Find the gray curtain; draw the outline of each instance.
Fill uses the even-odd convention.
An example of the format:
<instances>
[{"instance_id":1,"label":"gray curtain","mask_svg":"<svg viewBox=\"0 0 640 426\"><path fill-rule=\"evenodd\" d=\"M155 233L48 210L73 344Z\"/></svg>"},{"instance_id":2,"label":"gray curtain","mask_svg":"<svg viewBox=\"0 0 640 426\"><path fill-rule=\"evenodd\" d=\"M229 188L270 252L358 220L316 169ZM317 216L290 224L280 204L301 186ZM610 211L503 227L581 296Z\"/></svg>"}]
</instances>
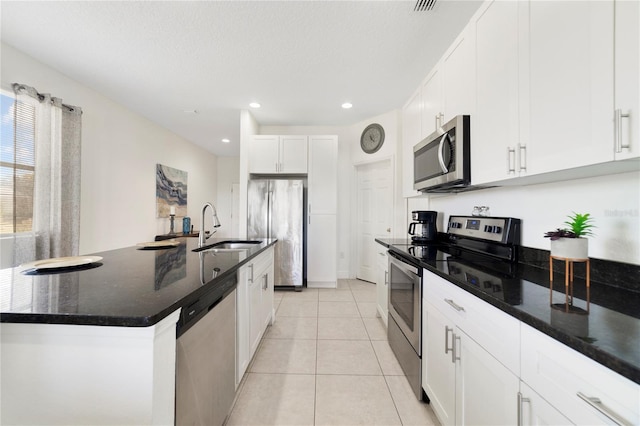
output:
<instances>
[{"instance_id":1,"label":"gray curtain","mask_svg":"<svg viewBox=\"0 0 640 426\"><path fill-rule=\"evenodd\" d=\"M35 171L33 223L33 239L17 238L14 247L14 261L16 265L30 261L58 257L78 255L79 250L81 145L81 120L82 112L79 107L64 105L61 99L53 97L49 94L42 94L32 87L20 84L12 84L17 100L28 97L36 101L35 156Z\"/></svg>"}]
</instances>

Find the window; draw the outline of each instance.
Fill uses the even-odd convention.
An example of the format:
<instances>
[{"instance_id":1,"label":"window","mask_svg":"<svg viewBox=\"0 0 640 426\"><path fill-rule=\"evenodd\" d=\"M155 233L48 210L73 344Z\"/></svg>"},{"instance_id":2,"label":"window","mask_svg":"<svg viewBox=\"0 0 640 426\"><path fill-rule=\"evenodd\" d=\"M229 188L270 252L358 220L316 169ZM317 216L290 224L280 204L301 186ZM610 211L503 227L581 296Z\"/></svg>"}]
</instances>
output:
<instances>
[{"instance_id":1,"label":"window","mask_svg":"<svg viewBox=\"0 0 640 426\"><path fill-rule=\"evenodd\" d=\"M11 234L31 231L33 224L33 204L35 165L35 151L34 147L35 131L35 106L25 102L17 101L12 94L0 93L1 130L0 175L0 234Z\"/></svg>"}]
</instances>

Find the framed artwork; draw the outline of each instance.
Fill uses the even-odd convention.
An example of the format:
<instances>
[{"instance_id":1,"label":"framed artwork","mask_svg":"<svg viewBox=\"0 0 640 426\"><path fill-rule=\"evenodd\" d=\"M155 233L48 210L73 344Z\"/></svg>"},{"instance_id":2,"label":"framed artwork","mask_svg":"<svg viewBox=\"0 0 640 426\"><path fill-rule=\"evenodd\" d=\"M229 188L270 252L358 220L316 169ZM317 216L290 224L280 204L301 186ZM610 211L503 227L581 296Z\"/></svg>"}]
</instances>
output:
<instances>
[{"instance_id":1,"label":"framed artwork","mask_svg":"<svg viewBox=\"0 0 640 426\"><path fill-rule=\"evenodd\" d=\"M156 194L157 218L167 218L174 210L177 217L183 217L187 215L187 183L188 173L165 165L157 164L156 169Z\"/></svg>"}]
</instances>

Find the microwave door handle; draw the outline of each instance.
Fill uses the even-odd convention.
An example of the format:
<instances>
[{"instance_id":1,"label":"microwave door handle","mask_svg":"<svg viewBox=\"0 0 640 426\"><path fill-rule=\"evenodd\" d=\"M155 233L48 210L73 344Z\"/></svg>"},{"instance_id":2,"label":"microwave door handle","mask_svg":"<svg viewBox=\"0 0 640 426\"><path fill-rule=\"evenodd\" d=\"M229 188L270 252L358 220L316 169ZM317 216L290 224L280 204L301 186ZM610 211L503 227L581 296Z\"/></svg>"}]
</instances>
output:
<instances>
[{"instance_id":1,"label":"microwave door handle","mask_svg":"<svg viewBox=\"0 0 640 426\"><path fill-rule=\"evenodd\" d=\"M448 136L448 133L445 133L442 137L439 144L438 153L438 159L443 173L448 173L448 169L446 164L444 162L443 150L444 146L445 140Z\"/></svg>"}]
</instances>

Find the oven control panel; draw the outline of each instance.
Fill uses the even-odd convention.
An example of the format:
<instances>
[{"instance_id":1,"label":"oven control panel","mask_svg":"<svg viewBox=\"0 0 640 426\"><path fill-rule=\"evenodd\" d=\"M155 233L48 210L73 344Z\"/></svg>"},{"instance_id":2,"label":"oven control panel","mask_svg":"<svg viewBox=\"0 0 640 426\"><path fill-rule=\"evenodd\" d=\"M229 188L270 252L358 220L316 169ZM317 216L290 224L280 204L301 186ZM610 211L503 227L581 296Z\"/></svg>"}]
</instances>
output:
<instances>
[{"instance_id":1,"label":"oven control panel","mask_svg":"<svg viewBox=\"0 0 640 426\"><path fill-rule=\"evenodd\" d=\"M501 217L458 216L450 216L448 226L448 234L463 237L467 237L496 242L504 244L520 244L520 220L515 218Z\"/></svg>"}]
</instances>

